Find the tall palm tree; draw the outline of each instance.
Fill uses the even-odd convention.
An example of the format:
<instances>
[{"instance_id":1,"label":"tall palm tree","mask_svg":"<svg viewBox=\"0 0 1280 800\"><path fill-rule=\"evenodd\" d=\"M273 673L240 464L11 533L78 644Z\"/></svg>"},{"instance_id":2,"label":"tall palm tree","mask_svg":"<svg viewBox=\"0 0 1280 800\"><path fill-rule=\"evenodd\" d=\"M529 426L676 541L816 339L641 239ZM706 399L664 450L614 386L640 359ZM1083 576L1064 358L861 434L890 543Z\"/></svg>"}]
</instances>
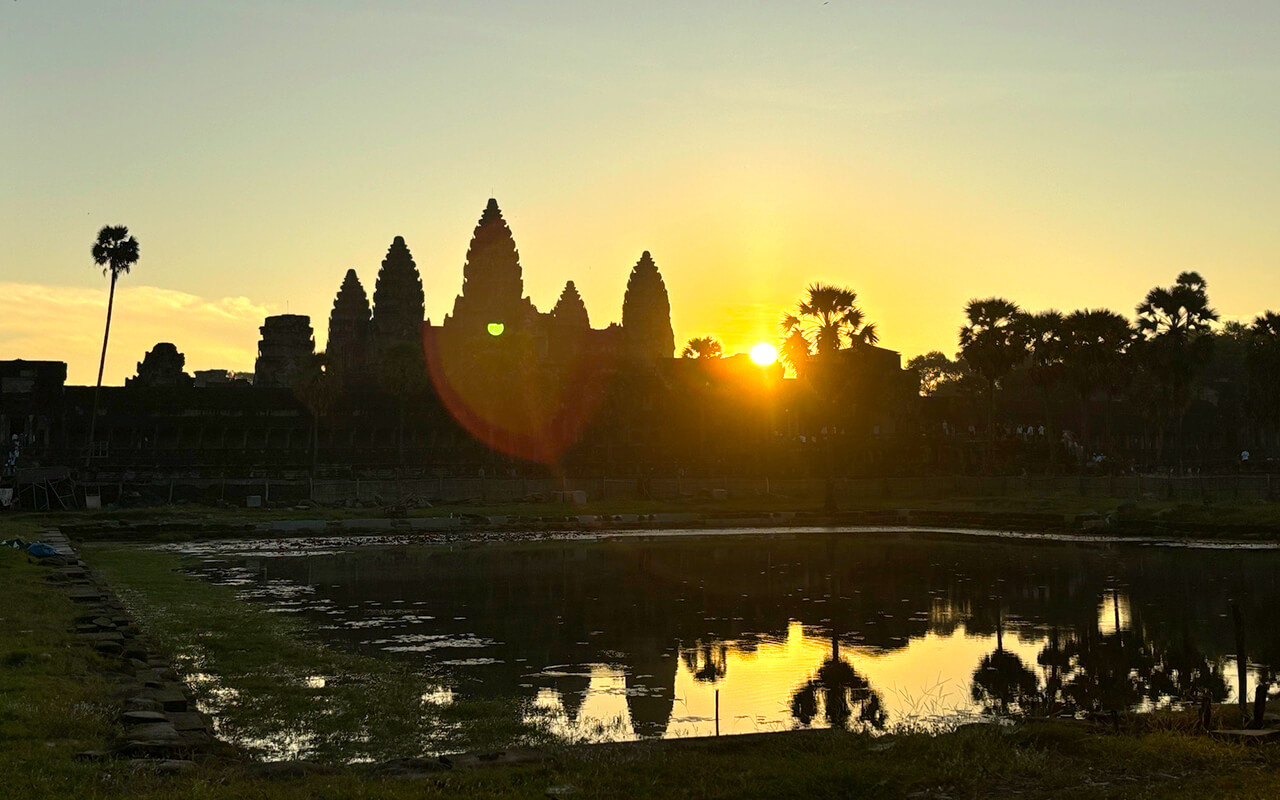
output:
<instances>
[{"instance_id":1,"label":"tall palm tree","mask_svg":"<svg viewBox=\"0 0 1280 800\"><path fill-rule=\"evenodd\" d=\"M120 274L129 272L139 259L139 245L126 226L104 226L99 232L96 240L91 249L91 254L95 264L102 267L104 275L110 274L109 298L103 344L94 395L93 409L89 430L86 466L91 462L100 390L102 382L111 322L116 284Z\"/></svg>"},{"instance_id":2,"label":"tall palm tree","mask_svg":"<svg viewBox=\"0 0 1280 800\"><path fill-rule=\"evenodd\" d=\"M1137 306L1137 331L1142 338L1140 351L1142 366L1149 370L1159 391L1160 415L1156 460L1160 460L1165 428L1176 417L1178 432L1179 465L1183 460L1182 424L1196 377L1207 361L1212 345L1211 324L1219 319L1217 312L1209 306L1206 281L1196 272L1182 272L1172 287L1156 287L1150 290L1142 303Z\"/></svg>"},{"instance_id":3,"label":"tall palm tree","mask_svg":"<svg viewBox=\"0 0 1280 800\"><path fill-rule=\"evenodd\" d=\"M831 369L831 357L847 345L851 347L871 345L878 343L877 325L866 321L865 314L857 304L857 294L854 289L816 282L808 286L806 296L798 302L794 311L783 316L781 326L784 336L780 354L797 375L819 384L818 393L829 405L831 435L827 436L827 478L824 504L827 510L835 510L836 504L834 490L836 416L841 393L835 386L835 370ZM817 364L825 367L805 375L817 355Z\"/></svg>"},{"instance_id":4,"label":"tall palm tree","mask_svg":"<svg viewBox=\"0 0 1280 800\"><path fill-rule=\"evenodd\" d=\"M1249 376L1249 405L1258 429L1275 434L1280 420L1280 315L1272 311L1267 311L1253 320L1248 330L1246 362Z\"/></svg>"},{"instance_id":5,"label":"tall palm tree","mask_svg":"<svg viewBox=\"0 0 1280 800\"><path fill-rule=\"evenodd\" d=\"M709 358L713 359L723 357L723 347L720 341L712 336L690 338L681 352L681 357L692 359Z\"/></svg>"},{"instance_id":6,"label":"tall palm tree","mask_svg":"<svg viewBox=\"0 0 1280 800\"><path fill-rule=\"evenodd\" d=\"M1126 377L1124 368L1134 333L1128 319L1118 313L1104 309L1083 309L1072 312L1064 319L1064 369L1066 380L1075 391L1080 413L1080 444L1088 450L1090 437L1088 406L1090 398L1103 389L1113 396L1121 389Z\"/></svg>"},{"instance_id":7,"label":"tall palm tree","mask_svg":"<svg viewBox=\"0 0 1280 800\"><path fill-rule=\"evenodd\" d=\"M1027 352L1026 332L1019 306L1006 298L971 299L964 310L968 321L959 331L959 343L962 357L988 383L987 446L987 468L991 468L993 438L994 394L998 382L1012 371L1014 367L1025 359Z\"/></svg>"},{"instance_id":8,"label":"tall palm tree","mask_svg":"<svg viewBox=\"0 0 1280 800\"><path fill-rule=\"evenodd\" d=\"M1038 390L1047 428L1046 444L1048 451L1050 471L1056 471L1057 461L1054 418L1052 400L1057 394L1056 390L1062 379L1065 344L1064 316L1055 309L1032 314L1024 314L1021 320L1028 351L1027 371L1031 382Z\"/></svg>"}]
</instances>

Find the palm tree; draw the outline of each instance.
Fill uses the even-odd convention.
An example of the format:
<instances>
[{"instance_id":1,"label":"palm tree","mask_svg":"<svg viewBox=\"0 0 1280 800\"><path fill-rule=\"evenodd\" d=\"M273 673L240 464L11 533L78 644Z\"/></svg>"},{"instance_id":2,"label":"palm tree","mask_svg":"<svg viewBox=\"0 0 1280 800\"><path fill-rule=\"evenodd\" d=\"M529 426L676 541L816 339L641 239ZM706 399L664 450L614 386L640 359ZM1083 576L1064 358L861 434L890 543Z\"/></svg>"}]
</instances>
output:
<instances>
[{"instance_id":1,"label":"palm tree","mask_svg":"<svg viewBox=\"0 0 1280 800\"><path fill-rule=\"evenodd\" d=\"M865 314L857 304L857 293L849 288L815 282L808 287L806 298L798 302L795 312L784 315L781 325L789 343L797 333L808 346L806 354L816 351L819 356L828 355L848 345L875 344L879 341L876 325L865 321ZM791 357L788 346L784 343L783 356ZM790 348L798 354L802 348Z\"/></svg>"},{"instance_id":2,"label":"palm tree","mask_svg":"<svg viewBox=\"0 0 1280 800\"><path fill-rule=\"evenodd\" d=\"M128 272L139 259L139 246L137 240L130 235L127 226L103 226L90 252L95 264L102 267L104 275L110 274L109 298L103 344L94 396L88 439L88 452L85 466L89 466L92 455L100 390L102 383L114 301L114 293L119 275Z\"/></svg>"},{"instance_id":3,"label":"palm tree","mask_svg":"<svg viewBox=\"0 0 1280 800\"><path fill-rule=\"evenodd\" d=\"M1073 312L1064 319L1063 358L1066 381L1075 389L1079 405L1080 423L1080 442L1087 450L1090 444L1088 402L1099 390L1107 390L1112 397L1121 387L1126 377L1124 367L1134 333L1129 321L1122 315L1106 309L1084 309Z\"/></svg>"},{"instance_id":4,"label":"palm tree","mask_svg":"<svg viewBox=\"0 0 1280 800\"><path fill-rule=\"evenodd\" d=\"M824 506L829 510L835 510L834 484L836 413L841 393L834 385L835 370L822 368L812 375L805 375L815 354L819 364L830 365L833 356L847 345L853 347L872 345L879 341L875 324L866 321L864 312L857 304L857 293L850 288L815 282L808 287L806 297L798 302L795 311L784 315L780 324L785 335L781 351L782 357L797 374L819 384L818 394L831 405L830 433L827 437L827 477Z\"/></svg>"},{"instance_id":5,"label":"palm tree","mask_svg":"<svg viewBox=\"0 0 1280 800\"><path fill-rule=\"evenodd\" d=\"M1254 319L1248 330L1246 363L1248 367L1249 383L1248 393L1251 410L1260 429L1274 434L1280 414L1280 339L1280 314L1269 310Z\"/></svg>"},{"instance_id":6,"label":"palm tree","mask_svg":"<svg viewBox=\"0 0 1280 800\"><path fill-rule=\"evenodd\" d=\"M1022 316L1021 322L1028 350L1028 375L1032 384L1038 388L1047 429L1046 444L1048 450L1050 471L1056 471L1057 453L1055 438L1054 416L1051 402L1062 379L1065 346L1064 316L1055 309Z\"/></svg>"},{"instance_id":7,"label":"palm tree","mask_svg":"<svg viewBox=\"0 0 1280 800\"><path fill-rule=\"evenodd\" d=\"M720 341L712 336L690 338L681 352L681 358L698 359L710 359L721 358L723 354L723 347Z\"/></svg>"},{"instance_id":8,"label":"palm tree","mask_svg":"<svg viewBox=\"0 0 1280 800\"><path fill-rule=\"evenodd\" d=\"M962 357L988 383L987 446L987 468L991 467L993 437L994 393L998 382L1027 356L1026 332L1018 306L1007 299L992 297L970 300L965 310L968 323L959 330L959 343Z\"/></svg>"},{"instance_id":9,"label":"palm tree","mask_svg":"<svg viewBox=\"0 0 1280 800\"><path fill-rule=\"evenodd\" d=\"M1156 399L1160 406L1157 457L1159 462L1166 425L1176 416L1178 425L1179 465L1183 460L1182 424L1186 409L1190 402L1194 380L1207 361L1212 345L1211 324L1218 320L1218 314L1208 303L1206 282L1197 272L1182 272L1172 287L1156 287L1150 290L1142 303L1137 306L1137 329L1141 338L1142 366L1149 370L1159 393Z\"/></svg>"}]
</instances>

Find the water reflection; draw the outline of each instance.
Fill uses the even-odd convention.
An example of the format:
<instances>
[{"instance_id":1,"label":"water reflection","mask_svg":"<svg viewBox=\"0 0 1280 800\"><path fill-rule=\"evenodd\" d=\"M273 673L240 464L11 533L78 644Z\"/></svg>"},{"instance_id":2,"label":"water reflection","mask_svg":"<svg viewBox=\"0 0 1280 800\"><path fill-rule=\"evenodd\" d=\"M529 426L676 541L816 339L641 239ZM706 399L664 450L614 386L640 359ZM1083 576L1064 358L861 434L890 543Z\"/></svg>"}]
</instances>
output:
<instances>
[{"instance_id":1,"label":"water reflection","mask_svg":"<svg viewBox=\"0 0 1280 800\"><path fill-rule=\"evenodd\" d=\"M202 574L239 584L247 597L311 618L335 643L443 671L451 698L523 697L568 737L591 739L700 735L828 726L881 730L901 724L930 724L989 714L1117 714L1126 709L1225 699L1232 695L1234 637L1224 613L1234 599L1251 622L1252 669L1268 671L1280 648L1280 634L1265 627L1266 609L1279 599L1280 554L959 539L923 533L605 540L474 547L393 547L306 556L203 557Z\"/></svg>"}]
</instances>

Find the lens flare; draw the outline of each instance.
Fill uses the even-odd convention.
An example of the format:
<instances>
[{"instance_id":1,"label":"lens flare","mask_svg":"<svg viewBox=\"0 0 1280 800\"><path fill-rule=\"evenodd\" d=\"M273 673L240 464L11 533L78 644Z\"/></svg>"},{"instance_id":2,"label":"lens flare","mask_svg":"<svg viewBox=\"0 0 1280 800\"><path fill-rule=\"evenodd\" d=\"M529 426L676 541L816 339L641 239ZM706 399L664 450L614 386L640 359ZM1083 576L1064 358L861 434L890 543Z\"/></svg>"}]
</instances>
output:
<instances>
[{"instance_id":1,"label":"lens flare","mask_svg":"<svg viewBox=\"0 0 1280 800\"><path fill-rule=\"evenodd\" d=\"M758 365L765 366L772 364L777 360L777 351L775 347L767 343L759 343L750 349L750 357L753 362Z\"/></svg>"}]
</instances>

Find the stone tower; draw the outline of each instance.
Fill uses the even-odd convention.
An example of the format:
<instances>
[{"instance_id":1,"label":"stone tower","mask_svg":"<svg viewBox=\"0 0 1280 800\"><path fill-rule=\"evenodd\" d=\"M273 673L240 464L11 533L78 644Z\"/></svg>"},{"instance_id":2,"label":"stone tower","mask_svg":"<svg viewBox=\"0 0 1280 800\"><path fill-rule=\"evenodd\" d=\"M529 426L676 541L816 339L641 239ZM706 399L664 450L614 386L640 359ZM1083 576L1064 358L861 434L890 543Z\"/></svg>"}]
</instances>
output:
<instances>
[{"instance_id":1,"label":"stone tower","mask_svg":"<svg viewBox=\"0 0 1280 800\"><path fill-rule=\"evenodd\" d=\"M137 363L137 373L135 377L126 379L125 385L146 388L171 388L188 387L193 385L193 378L184 371L185 357L172 343L162 342L157 344L145 354L143 361Z\"/></svg>"},{"instance_id":2,"label":"stone tower","mask_svg":"<svg viewBox=\"0 0 1280 800\"><path fill-rule=\"evenodd\" d=\"M532 327L536 312L530 300L523 296L522 270L515 242L495 199L491 197L476 227L467 252L462 291L456 299L452 314L445 321L445 326L457 329L466 334L476 334L489 330L491 325L500 326L503 332L526 332Z\"/></svg>"},{"instance_id":3,"label":"stone tower","mask_svg":"<svg viewBox=\"0 0 1280 800\"><path fill-rule=\"evenodd\" d=\"M349 269L335 298L329 321L326 351L328 369L344 380L360 374L368 365L368 356L371 315L369 301L354 269Z\"/></svg>"},{"instance_id":4,"label":"stone tower","mask_svg":"<svg viewBox=\"0 0 1280 800\"><path fill-rule=\"evenodd\" d=\"M627 354L645 359L673 358L675 348L673 331L670 318L670 304L665 284L649 252L645 251L631 272L624 297L622 313L622 326Z\"/></svg>"},{"instance_id":5,"label":"stone tower","mask_svg":"<svg viewBox=\"0 0 1280 800\"><path fill-rule=\"evenodd\" d=\"M553 319L558 324L580 329L588 329L590 325L588 313L584 303L573 281L569 280L566 284L551 313Z\"/></svg>"},{"instance_id":6,"label":"stone tower","mask_svg":"<svg viewBox=\"0 0 1280 800\"><path fill-rule=\"evenodd\" d=\"M254 386L264 388L291 388L297 375L314 354L314 338L309 316L286 314L268 317L260 328L261 338L255 365Z\"/></svg>"},{"instance_id":7,"label":"stone tower","mask_svg":"<svg viewBox=\"0 0 1280 800\"><path fill-rule=\"evenodd\" d=\"M425 298L421 278L413 258L402 237L396 235L378 274L373 299L371 330L374 349L381 353L399 344L412 343L421 348L422 330L425 314Z\"/></svg>"}]
</instances>

